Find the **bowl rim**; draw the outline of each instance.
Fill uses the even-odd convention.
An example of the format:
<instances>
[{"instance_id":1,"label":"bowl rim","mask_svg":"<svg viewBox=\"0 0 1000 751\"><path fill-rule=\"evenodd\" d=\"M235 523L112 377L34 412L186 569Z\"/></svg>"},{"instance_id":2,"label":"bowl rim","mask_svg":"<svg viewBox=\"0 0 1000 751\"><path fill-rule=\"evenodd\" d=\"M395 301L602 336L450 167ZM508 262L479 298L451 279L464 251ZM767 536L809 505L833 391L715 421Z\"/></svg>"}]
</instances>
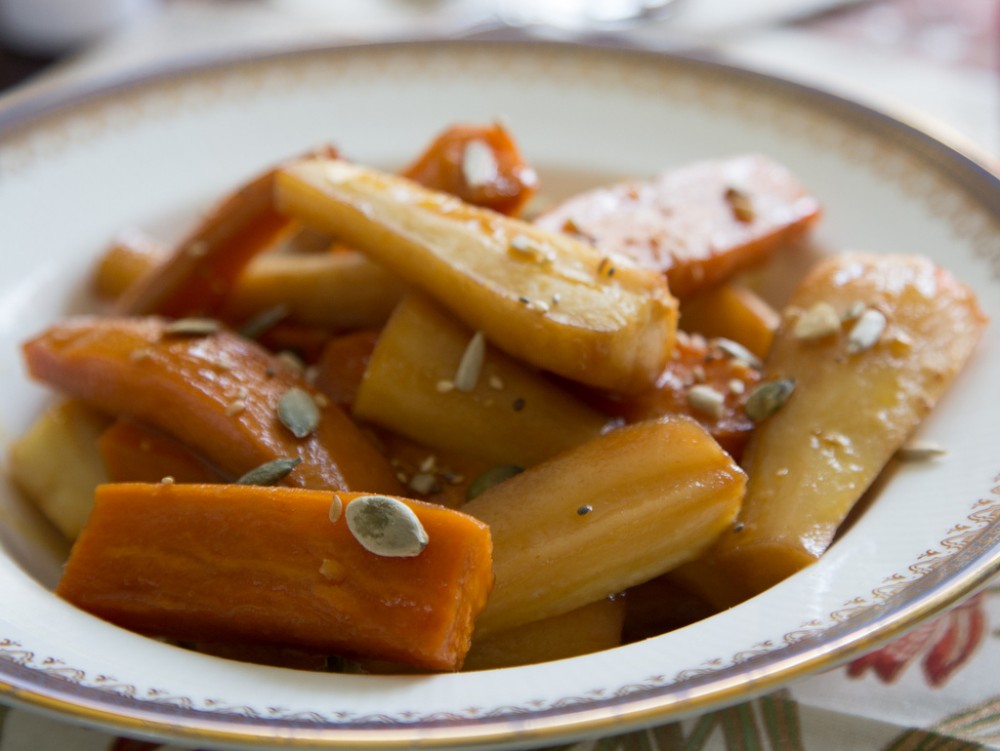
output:
<instances>
[{"instance_id":1,"label":"bowl rim","mask_svg":"<svg viewBox=\"0 0 1000 751\"><path fill-rule=\"evenodd\" d=\"M799 643L765 673L748 672L696 684L679 703L662 702L656 696L669 690L670 683L649 692L596 701L585 706L542 710L529 716L472 719L421 727L435 747L509 747L561 742L608 732L620 732L741 702L813 673L835 667L898 636L971 595L1000 572L1000 525L993 519L975 540L976 544L948 558L963 564L949 576L939 569L926 575L931 583L919 596L897 603L886 601L883 615L870 624L817 644ZM244 53L212 55L99 78L80 86L67 87L57 81L29 86L0 97L0 143L56 115L115 96L202 73L235 70L248 65L266 65L318 55L349 55L364 51L485 47L508 50L521 46L628 57L650 64L701 66L811 98L809 102L838 117L862 118L905 137L920 148L921 156L959 182L1000 222L1000 176L990 168L993 158L925 116L868 105L812 86L698 53L653 51L626 44L593 45L562 41L516 40L485 41L416 39L369 43L301 46L254 55ZM71 695L61 688L69 684L3 658L0 662L0 697L7 703L98 727L141 737L252 748L276 742L289 747L390 749L414 743L411 726L372 727L287 725L266 720L242 723L196 710L184 714L144 709L142 700L125 701L101 692L102 701Z\"/></svg>"}]
</instances>

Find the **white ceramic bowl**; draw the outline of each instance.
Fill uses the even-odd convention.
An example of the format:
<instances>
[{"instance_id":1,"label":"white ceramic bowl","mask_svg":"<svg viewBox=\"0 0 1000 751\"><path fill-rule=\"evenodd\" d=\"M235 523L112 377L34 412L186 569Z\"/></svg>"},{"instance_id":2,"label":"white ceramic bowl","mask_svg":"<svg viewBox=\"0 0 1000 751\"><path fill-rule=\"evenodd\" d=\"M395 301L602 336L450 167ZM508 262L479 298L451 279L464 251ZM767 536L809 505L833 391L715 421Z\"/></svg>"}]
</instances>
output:
<instances>
[{"instance_id":1,"label":"white ceramic bowl","mask_svg":"<svg viewBox=\"0 0 1000 751\"><path fill-rule=\"evenodd\" d=\"M447 123L505 117L531 161L554 182L576 174L579 186L629 175L646 175L695 160L757 151L787 164L822 200L827 211L816 241L823 248L926 253L974 287L991 318L1000 319L1000 181L971 157L887 116L806 88L713 63L658 55L551 45L492 45L455 43L309 51L145 77L65 100L37 100L0 109L0 233L4 274L0 275L0 425L5 441L22 431L45 404L47 393L27 381L18 357L18 343L57 317L89 307L86 282L91 263L115 231L133 225L176 236L196 211L263 166L329 140L354 159L387 167L400 166ZM818 564L737 608L664 636L591 656L509 670L424 677L378 677L304 673L247 665L198 655L123 631L72 608L51 593L64 551L10 486L1 486L0 679L5 700L134 735L168 738L205 747L269 745L371 748L533 745L623 730L741 700L855 655L933 615L986 581L1000 566L1000 461L996 454L1000 357L991 332L971 364L920 432L949 449L942 461L896 468L863 515Z\"/></svg>"}]
</instances>

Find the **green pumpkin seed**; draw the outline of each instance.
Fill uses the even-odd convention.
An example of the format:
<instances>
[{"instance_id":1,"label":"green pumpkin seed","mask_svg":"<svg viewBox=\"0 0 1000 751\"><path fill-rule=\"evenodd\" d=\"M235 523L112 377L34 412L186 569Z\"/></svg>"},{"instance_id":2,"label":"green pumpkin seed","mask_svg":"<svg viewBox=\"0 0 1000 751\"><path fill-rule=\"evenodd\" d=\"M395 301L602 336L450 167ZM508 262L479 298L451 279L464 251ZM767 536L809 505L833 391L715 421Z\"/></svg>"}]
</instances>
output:
<instances>
[{"instance_id":1,"label":"green pumpkin seed","mask_svg":"<svg viewBox=\"0 0 1000 751\"><path fill-rule=\"evenodd\" d=\"M416 514L405 504L398 500L384 496L373 495L357 497L347 505L345 512L347 525L355 539L368 551L383 557L416 557L426 548L429 538Z\"/></svg>"},{"instance_id":2,"label":"green pumpkin seed","mask_svg":"<svg viewBox=\"0 0 1000 751\"><path fill-rule=\"evenodd\" d=\"M250 339L256 339L269 330L282 320L288 316L290 311L286 305L279 304L262 311L245 322L238 332L244 337Z\"/></svg>"},{"instance_id":3,"label":"green pumpkin seed","mask_svg":"<svg viewBox=\"0 0 1000 751\"><path fill-rule=\"evenodd\" d=\"M279 401L277 411L280 422L297 438L304 438L309 435L317 428L320 418L319 408L312 396L302 388L293 387L284 392Z\"/></svg>"},{"instance_id":4,"label":"green pumpkin seed","mask_svg":"<svg viewBox=\"0 0 1000 751\"><path fill-rule=\"evenodd\" d=\"M267 462L251 470L236 480L236 484L246 485L269 486L274 485L285 477L301 462L301 458L283 458Z\"/></svg>"},{"instance_id":5,"label":"green pumpkin seed","mask_svg":"<svg viewBox=\"0 0 1000 751\"><path fill-rule=\"evenodd\" d=\"M197 317L188 317L175 320L168 324L164 330L164 334L170 336L189 336L193 337L206 336L219 332L221 326L219 321L211 318Z\"/></svg>"},{"instance_id":6,"label":"green pumpkin seed","mask_svg":"<svg viewBox=\"0 0 1000 751\"><path fill-rule=\"evenodd\" d=\"M761 422L779 410L788 400L794 391L796 383L794 379L788 378L761 383L753 390L747 399L745 406L746 415L754 422Z\"/></svg>"}]
</instances>

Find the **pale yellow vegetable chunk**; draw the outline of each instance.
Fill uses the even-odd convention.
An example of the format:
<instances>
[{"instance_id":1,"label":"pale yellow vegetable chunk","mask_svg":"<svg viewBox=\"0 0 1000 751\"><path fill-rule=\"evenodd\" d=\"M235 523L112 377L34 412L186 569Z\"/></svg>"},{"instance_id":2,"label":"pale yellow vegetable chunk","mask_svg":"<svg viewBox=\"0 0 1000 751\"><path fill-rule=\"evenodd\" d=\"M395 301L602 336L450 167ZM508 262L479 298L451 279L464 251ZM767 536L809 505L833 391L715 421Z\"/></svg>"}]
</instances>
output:
<instances>
[{"instance_id":1,"label":"pale yellow vegetable chunk","mask_svg":"<svg viewBox=\"0 0 1000 751\"><path fill-rule=\"evenodd\" d=\"M611 595L648 580L700 555L737 516L745 485L744 473L701 426L686 418L668 417L615 430L498 484L461 509L489 524L494 545L495 588L475 630L479 637L566 612Z\"/></svg>"},{"instance_id":2,"label":"pale yellow vegetable chunk","mask_svg":"<svg viewBox=\"0 0 1000 751\"><path fill-rule=\"evenodd\" d=\"M98 440L111 421L106 417L75 401L66 401L51 408L41 415L25 434L12 443L9 450L9 473L16 485L69 540L75 539L87 521L92 507L96 486L109 481L98 448Z\"/></svg>"},{"instance_id":3,"label":"pale yellow vegetable chunk","mask_svg":"<svg viewBox=\"0 0 1000 751\"><path fill-rule=\"evenodd\" d=\"M354 415L412 438L429 447L481 459L489 463L530 466L599 435L609 422L609 418L583 404L540 375L490 346L485 345L480 364L470 363L462 375L470 379L468 391L458 382L461 363L474 335L445 311L424 296L414 292L401 303L382 332L365 373L354 404Z\"/></svg>"},{"instance_id":4,"label":"pale yellow vegetable chunk","mask_svg":"<svg viewBox=\"0 0 1000 751\"><path fill-rule=\"evenodd\" d=\"M563 614L530 623L486 637L474 636L472 645L463 664L463 671L491 669L541 663L591 653L621 645L626 609L625 598L609 598L592 603Z\"/></svg>"},{"instance_id":5,"label":"pale yellow vegetable chunk","mask_svg":"<svg viewBox=\"0 0 1000 751\"><path fill-rule=\"evenodd\" d=\"M236 279L220 314L228 321L243 322L266 310L279 307L285 311L285 321L337 330L355 328L373 328L383 325L406 290L404 283L357 251L343 249L335 251L321 250L307 253L267 252L255 257ZM94 275L95 292L106 299L116 299L145 274L168 258L168 252L152 238L137 231L132 231L117 239L102 255Z\"/></svg>"},{"instance_id":6,"label":"pale yellow vegetable chunk","mask_svg":"<svg viewBox=\"0 0 1000 751\"><path fill-rule=\"evenodd\" d=\"M622 391L634 391L652 385L667 361L676 327L677 305L660 274L636 268L624 260L607 258L585 243L464 203L448 195L425 189L410 181L337 160L312 159L291 164L280 171L275 189L278 209L360 250L413 285L425 290L474 330L482 330L499 348L534 365L584 383Z\"/></svg>"},{"instance_id":7,"label":"pale yellow vegetable chunk","mask_svg":"<svg viewBox=\"0 0 1000 751\"><path fill-rule=\"evenodd\" d=\"M766 361L764 379L795 378L796 388L785 405L759 425L746 450L744 464L750 478L739 524L725 534L708 557L737 598L755 595L814 561L826 550L848 512L945 391L974 350L986 321L971 290L931 262L918 256L843 254L820 263L799 286ZM840 314L851 313L842 324L824 328L824 303Z\"/></svg>"}]
</instances>

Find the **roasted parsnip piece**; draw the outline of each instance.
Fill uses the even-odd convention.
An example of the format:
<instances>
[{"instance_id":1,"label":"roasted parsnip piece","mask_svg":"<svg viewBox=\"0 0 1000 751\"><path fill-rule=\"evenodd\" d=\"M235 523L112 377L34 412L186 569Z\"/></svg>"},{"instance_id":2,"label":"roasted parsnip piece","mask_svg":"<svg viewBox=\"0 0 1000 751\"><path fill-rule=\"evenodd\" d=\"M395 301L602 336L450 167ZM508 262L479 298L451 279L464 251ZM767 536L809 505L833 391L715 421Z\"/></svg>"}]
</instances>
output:
<instances>
[{"instance_id":1,"label":"roasted parsnip piece","mask_svg":"<svg viewBox=\"0 0 1000 751\"><path fill-rule=\"evenodd\" d=\"M309 430L299 437L278 414L288 392L302 393L297 403L302 406L311 390L302 374L254 343L226 330L198 332L197 325L185 330L185 320L171 324L156 317L104 318L81 316L58 323L24 345L25 357L31 376L108 414L134 418L160 430L193 449L234 479L259 466L278 459L302 459L287 478L286 483L305 487L395 492L400 488L390 465L353 423L334 404L314 404L298 422Z\"/></svg>"},{"instance_id":2,"label":"roasted parsnip piece","mask_svg":"<svg viewBox=\"0 0 1000 751\"><path fill-rule=\"evenodd\" d=\"M830 544L843 518L944 392L971 355L986 322L973 293L946 271L918 256L843 254L822 262L799 286L766 362L764 383L793 378L796 386L788 401L759 425L747 447L744 464L750 478L739 524L727 531L708 557L744 597L756 594L816 560ZM827 306L837 314L832 318L823 313Z\"/></svg>"},{"instance_id":3,"label":"roasted parsnip piece","mask_svg":"<svg viewBox=\"0 0 1000 751\"><path fill-rule=\"evenodd\" d=\"M474 636L471 648L463 665L463 670L484 670L540 663L587 654L619 646L622 642L622 634L626 611L625 598L607 598L562 614L530 623L485 637Z\"/></svg>"},{"instance_id":4,"label":"roasted parsnip piece","mask_svg":"<svg viewBox=\"0 0 1000 751\"><path fill-rule=\"evenodd\" d=\"M221 314L227 321L244 322L269 309L281 308L286 311L286 321L338 330L382 326L406 290L401 280L356 251L341 249L335 251L306 254L264 254L255 259L237 279Z\"/></svg>"},{"instance_id":5,"label":"roasted parsnip piece","mask_svg":"<svg viewBox=\"0 0 1000 751\"><path fill-rule=\"evenodd\" d=\"M723 281L736 272L763 261L784 244L801 234L820 216L819 202L783 167L761 156L749 155L726 160L703 162L668 171L653 180L619 184L593 190L572 198L536 220L540 226L584 238L607 254L617 253L635 260L638 265L666 273L672 293L683 298Z\"/></svg>"},{"instance_id":6,"label":"roasted parsnip piece","mask_svg":"<svg viewBox=\"0 0 1000 751\"><path fill-rule=\"evenodd\" d=\"M380 335L354 402L354 415L405 435L430 447L460 453L492 463L530 466L599 435L609 422L609 418L583 404L537 373L483 342L479 362L462 361L475 336L447 312L416 292L405 299Z\"/></svg>"},{"instance_id":7,"label":"roasted parsnip piece","mask_svg":"<svg viewBox=\"0 0 1000 751\"><path fill-rule=\"evenodd\" d=\"M307 253L264 253L254 258L236 277L218 315L226 320L243 324L265 311L279 310L281 321L337 330L380 326L386 321L405 290L402 282L357 251L340 249ZM102 297L113 300L121 295L142 276L167 260L168 254L155 240L139 232L129 232L116 240L101 257L94 278L95 291Z\"/></svg>"},{"instance_id":8,"label":"roasted parsnip piece","mask_svg":"<svg viewBox=\"0 0 1000 751\"><path fill-rule=\"evenodd\" d=\"M586 243L466 204L450 196L425 189L412 182L339 160L311 159L288 165L279 172L276 183L278 209L355 247L408 282L426 291L474 330L482 330L498 347L532 364L586 384L632 392L652 383L662 368L672 346L678 308L660 275L602 255Z\"/></svg>"},{"instance_id":9,"label":"roasted parsnip piece","mask_svg":"<svg viewBox=\"0 0 1000 751\"><path fill-rule=\"evenodd\" d=\"M659 575L701 554L736 517L743 495L746 476L700 425L684 417L670 417L621 428L559 455L489 489L461 509L489 524L494 542L495 589L476 627L479 637L566 612L604 598Z\"/></svg>"},{"instance_id":10,"label":"roasted parsnip piece","mask_svg":"<svg viewBox=\"0 0 1000 751\"><path fill-rule=\"evenodd\" d=\"M774 334L780 323L780 317L777 311L747 287L732 283L725 283L709 289L683 301L681 305L679 328L690 333L697 333L709 338L725 338L739 343L759 358L765 358L773 341Z\"/></svg>"},{"instance_id":11,"label":"roasted parsnip piece","mask_svg":"<svg viewBox=\"0 0 1000 751\"><path fill-rule=\"evenodd\" d=\"M68 539L75 539L89 516L96 487L108 479L98 448L98 440L110 423L109 418L77 401L69 400L51 407L39 417L26 433L12 443L9 450L9 474L17 486Z\"/></svg>"}]
</instances>

